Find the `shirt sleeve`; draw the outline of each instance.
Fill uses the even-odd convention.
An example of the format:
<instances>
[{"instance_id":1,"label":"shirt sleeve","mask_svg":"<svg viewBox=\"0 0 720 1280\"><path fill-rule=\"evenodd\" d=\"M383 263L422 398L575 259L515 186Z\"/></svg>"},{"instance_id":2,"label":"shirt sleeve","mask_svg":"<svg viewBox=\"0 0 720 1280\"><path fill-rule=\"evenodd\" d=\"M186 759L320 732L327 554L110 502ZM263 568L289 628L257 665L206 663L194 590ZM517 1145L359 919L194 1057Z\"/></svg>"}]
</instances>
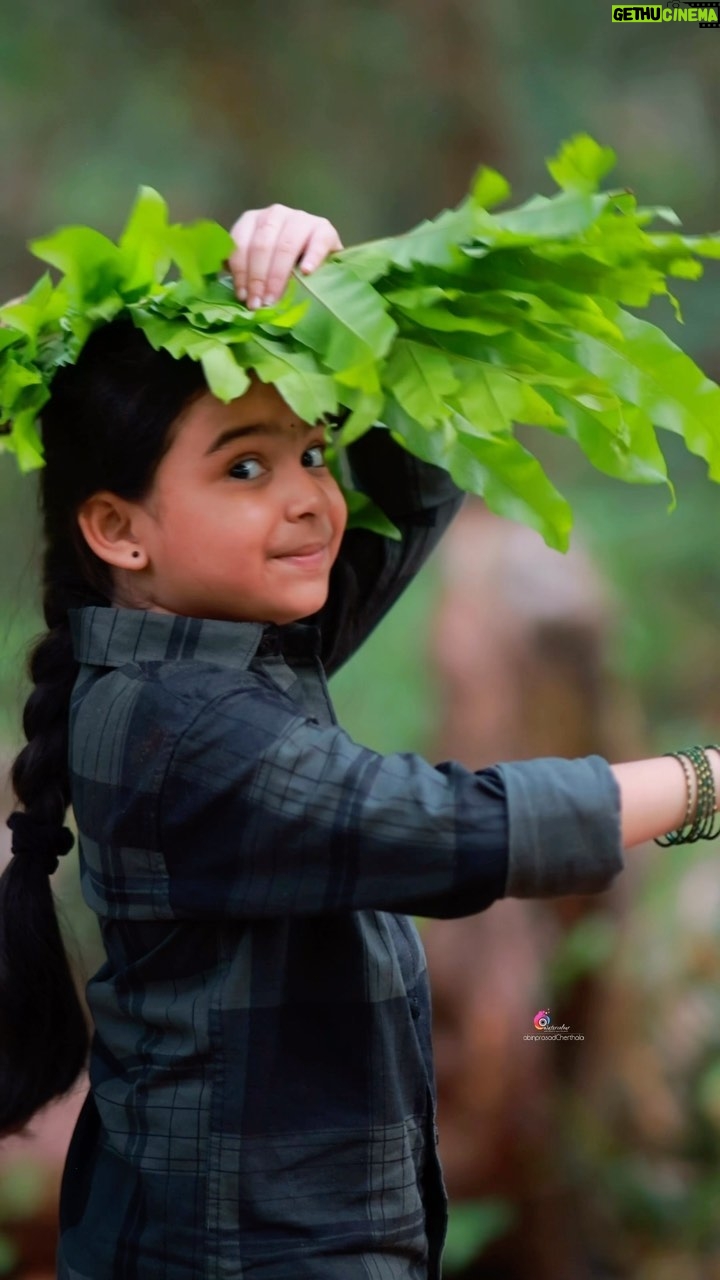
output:
<instances>
[{"instance_id":1,"label":"shirt sleeve","mask_svg":"<svg viewBox=\"0 0 720 1280\"><path fill-rule=\"evenodd\" d=\"M362 528L347 529L330 576L328 601L313 619L321 628L321 654L325 669L330 676L357 650L423 566L462 504L465 495L444 469L420 460L394 440L385 426L375 426L348 447L347 455L355 486L371 497L401 531L401 542Z\"/></svg>"},{"instance_id":2,"label":"shirt sleeve","mask_svg":"<svg viewBox=\"0 0 720 1280\"><path fill-rule=\"evenodd\" d=\"M474 914L506 894L537 896L603 890L622 867L619 828L619 792L607 763L600 758L522 762L474 772L451 760L434 766L412 752L382 755L358 744L338 726L320 726L258 677L255 687L228 692L206 704L180 738L167 768L160 800L160 843L167 871L171 910L179 917L263 917L320 914L368 908L443 918Z\"/></svg>"}]
</instances>

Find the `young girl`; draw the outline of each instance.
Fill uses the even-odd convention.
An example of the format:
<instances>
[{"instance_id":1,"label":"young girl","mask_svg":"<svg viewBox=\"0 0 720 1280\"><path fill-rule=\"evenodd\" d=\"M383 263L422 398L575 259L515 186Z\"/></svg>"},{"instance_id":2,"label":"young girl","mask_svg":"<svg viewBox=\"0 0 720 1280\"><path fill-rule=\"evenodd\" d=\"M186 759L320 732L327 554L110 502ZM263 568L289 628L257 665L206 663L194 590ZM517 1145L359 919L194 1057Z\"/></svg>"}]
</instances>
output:
<instances>
[{"instance_id":1,"label":"young girl","mask_svg":"<svg viewBox=\"0 0 720 1280\"><path fill-rule=\"evenodd\" d=\"M409 915L457 917L483 910L498 898L603 891L622 867L622 849L688 823L720 777L718 752L610 766L602 758L536 760L472 772L451 761L434 766L412 753L381 756L351 740L336 722L326 681L357 649L424 564L464 497L443 471L415 459L379 424L347 450L353 477L403 531L401 543L346 525L345 501L324 461L324 425L299 421L274 388L253 378L251 390L227 406L208 393L199 364L154 350L128 320L120 319L96 330L75 364L57 372L43 417L44 609L48 630L31 655L34 688L23 716L28 743L14 764L13 852L0 900L0 1133L19 1129L44 1103L71 1087L86 1059L85 1029L57 929L48 877L73 839L63 822L70 803L78 825L83 895L99 917L107 959L86 990L94 1024L88 1094L69 1150L62 1191L58 1272L62 1280L437 1280L445 1226L445 1195L437 1157L428 987L423 952ZM235 287L251 300L281 291L297 258L313 243L320 258L341 246L328 222L275 206L236 224Z\"/></svg>"}]
</instances>

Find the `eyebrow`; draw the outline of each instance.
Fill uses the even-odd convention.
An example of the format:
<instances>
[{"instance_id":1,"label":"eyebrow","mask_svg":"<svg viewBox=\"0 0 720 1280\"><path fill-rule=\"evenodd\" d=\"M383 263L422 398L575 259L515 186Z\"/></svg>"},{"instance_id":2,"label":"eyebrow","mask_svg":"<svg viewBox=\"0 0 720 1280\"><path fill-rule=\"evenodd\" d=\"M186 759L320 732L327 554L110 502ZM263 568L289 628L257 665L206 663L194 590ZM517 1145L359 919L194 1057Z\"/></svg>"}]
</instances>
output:
<instances>
[{"instance_id":1,"label":"eyebrow","mask_svg":"<svg viewBox=\"0 0 720 1280\"><path fill-rule=\"evenodd\" d=\"M238 427L232 427L225 430L217 437L206 451L204 456L208 456L224 448L228 444L246 436L271 435L277 435L283 433L283 429L275 424L259 423ZM306 435L321 428L324 424L309 425L303 422L298 424Z\"/></svg>"}]
</instances>

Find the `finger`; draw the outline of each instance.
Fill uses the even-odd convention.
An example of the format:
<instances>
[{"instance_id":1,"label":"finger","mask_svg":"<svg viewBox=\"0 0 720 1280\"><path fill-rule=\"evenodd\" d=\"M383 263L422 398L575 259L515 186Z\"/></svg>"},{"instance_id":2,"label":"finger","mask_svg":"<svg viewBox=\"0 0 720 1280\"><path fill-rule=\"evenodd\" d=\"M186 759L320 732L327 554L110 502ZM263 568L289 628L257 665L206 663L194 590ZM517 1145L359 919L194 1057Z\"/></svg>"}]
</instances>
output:
<instances>
[{"instance_id":1,"label":"finger","mask_svg":"<svg viewBox=\"0 0 720 1280\"><path fill-rule=\"evenodd\" d=\"M248 210L233 224L230 233L235 243L235 249L228 260L227 265L233 277L233 282L237 296L242 300L247 299L248 289L248 277L247 273L249 248L258 218L263 210Z\"/></svg>"},{"instance_id":2,"label":"finger","mask_svg":"<svg viewBox=\"0 0 720 1280\"><path fill-rule=\"evenodd\" d=\"M324 217L317 222L305 251L300 267L306 273L312 271L332 253L344 249L336 228Z\"/></svg>"},{"instance_id":3,"label":"finger","mask_svg":"<svg viewBox=\"0 0 720 1280\"><path fill-rule=\"evenodd\" d=\"M318 224L327 221L300 210L292 210L277 239L269 266L264 296L266 305L276 300L284 293L294 267L310 243Z\"/></svg>"},{"instance_id":4,"label":"finger","mask_svg":"<svg viewBox=\"0 0 720 1280\"><path fill-rule=\"evenodd\" d=\"M303 254L302 268L306 273L314 269L331 253L344 248L336 230L328 220L281 205L275 205L265 209L246 211L230 230L236 247L227 264L232 274L237 296L244 301L250 293L254 307L264 301L266 305L280 297L285 290L294 265ZM270 256L265 281L258 276L263 267L261 257L257 278L251 282L251 260L260 244ZM263 222L277 225L276 239L273 247L267 229L260 230ZM281 225L280 220L283 211L285 216Z\"/></svg>"},{"instance_id":5,"label":"finger","mask_svg":"<svg viewBox=\"0 0 720 1280\"><path fill-rule=\"evenodd\" d=\"M276 204L260 212L248 249L247 272L248 306L254 309L264 304L269 269L279 238L285 234L285 227L292 218L293 212L283 205Z\"/></svg>"}]
</instances>

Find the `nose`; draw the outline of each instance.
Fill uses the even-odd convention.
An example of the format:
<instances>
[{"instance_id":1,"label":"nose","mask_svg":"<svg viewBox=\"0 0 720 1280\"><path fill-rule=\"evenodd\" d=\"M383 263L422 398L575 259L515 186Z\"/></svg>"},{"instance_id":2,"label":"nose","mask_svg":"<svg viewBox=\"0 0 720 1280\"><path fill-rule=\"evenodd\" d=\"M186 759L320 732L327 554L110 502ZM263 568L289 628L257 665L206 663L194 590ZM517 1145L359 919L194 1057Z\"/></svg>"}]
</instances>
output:
<instances>
[{"instance_id":1,"label":"nose","mask_svg":"<svg viewBox=\"0 0 720 1280\"><path fill-rule=\"evenodd\" d=\"M323 487L310 468L299 466L293 468L287 478L285 490L285 506L287 518L291 520L298 520L307 515L317 515L324 512L327 506L327 496Z\"/></svg>"}]
</instances>

